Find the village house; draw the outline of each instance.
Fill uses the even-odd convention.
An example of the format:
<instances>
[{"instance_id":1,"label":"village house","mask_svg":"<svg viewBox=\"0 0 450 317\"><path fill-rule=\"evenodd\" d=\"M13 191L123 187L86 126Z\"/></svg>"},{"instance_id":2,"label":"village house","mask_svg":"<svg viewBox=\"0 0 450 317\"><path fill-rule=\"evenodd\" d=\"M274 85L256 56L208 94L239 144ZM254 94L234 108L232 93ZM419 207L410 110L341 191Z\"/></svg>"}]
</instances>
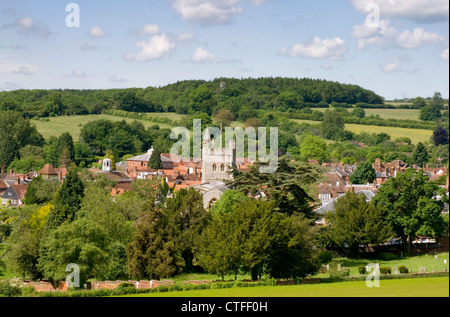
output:
<instances>
[{"instance_id":1,"label":"village house","mask_svg":"<svg viewBox=\"0 0 450 317\"><path fill-rule=\"evenodd\" d=\"M2 206L6 206L17 207L22 205L27 190L28 184L12 184L14 185L10 185L6 191L5 190L1 196L1 198Z\"/></svg>"}]
</instances>

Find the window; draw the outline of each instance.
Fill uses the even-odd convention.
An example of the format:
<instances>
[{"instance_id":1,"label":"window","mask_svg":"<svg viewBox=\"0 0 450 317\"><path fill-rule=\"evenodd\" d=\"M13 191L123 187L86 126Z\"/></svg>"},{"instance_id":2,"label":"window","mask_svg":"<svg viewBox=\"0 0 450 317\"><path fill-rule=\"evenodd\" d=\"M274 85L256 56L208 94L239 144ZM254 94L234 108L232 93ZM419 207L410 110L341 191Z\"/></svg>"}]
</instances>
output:
<instances>
[{"instance_id":1,"label":"window","mask_svg":"<svg viewBox=\"0 0 450 317\"><path fill-rule=\"evenodd\" d=\"M213 172L216 172L217 168L216 164L213 164L212 168Z\"/></svg>"},{"instance_id":2,"label":"window","mask_svg":"<svg viewBox=\"0 0 450 317\"><path fill-rule=\"evenodd\" d=\"M225 170L225 165L223 164L222 163L220 168L221 172L224 172Z\"/></svg>"}]
</instances>

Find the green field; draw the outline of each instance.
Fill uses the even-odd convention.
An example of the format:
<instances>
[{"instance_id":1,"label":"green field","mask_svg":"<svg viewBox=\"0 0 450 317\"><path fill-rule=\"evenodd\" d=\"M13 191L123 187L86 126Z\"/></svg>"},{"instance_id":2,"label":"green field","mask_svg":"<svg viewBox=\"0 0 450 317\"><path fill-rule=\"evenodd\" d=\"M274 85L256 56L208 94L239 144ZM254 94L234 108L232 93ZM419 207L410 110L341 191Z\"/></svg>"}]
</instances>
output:
<instances>
[{"instance_id":1,"label":"green field","mask_svg":"<svg viewBox=\"0 0 450 317\"><path fill-rule=\"evenodd\" d=\"M388 280L380 280L380 287L367 287L366 282L362 281L339 282L331 283L302 285L280 286L268 286L218 289L179 291L159 293L151 293L132 295L126 297L449 297L449 277L431 277L429 278L394 279Z\"/></svg>"},{"instance_id":2,"label":"green field","mask_svg":"<svg viewBox=\"0 0 450 317\"><path fill-rule=\"evenodd\" d=\"M416 109L364 109L366 116L375 115L373 116L379 115L383 119L387 119L408 120L419 120L419 116L420 110ZM317 110L323 112L327 109L334 109L332 108L315 108L312 110ZM348 110L350 113L353 109L349 108Z\"/></svg>"},{"instance_id":3,"label":"green field","mask_svg":"<svg viewBox=\"0 0 450 317\"><path fill-rule=\"evenodd\" d=\"M379 133L383 132L389 134L392 140L394 140L399 137L409 137L414 145L420 142L425 142L429 141L433 133L433 130L419 129L414 129L393 127L381 126L366 125L352 124L345 124L345 129L355 133L367 132L368 133ZM293 119L296 123L320 124L320 121L303 120Z\"/></svg>"},{"instance_id":4,"label":"green field","mask_svg":"<svg viewBox=\"0 0 450 317\"><path fill-rule=\"evenodd\" d=\"M143 120L134 119L100 114L102 115L91 115L69 116L62 116L49 118L49 121L37 120L31 120L36 126L39 132L47 139L52 136L58 137L65 132L69 132L75 141L79 141L79 136L82 125L92 121L103 119L109 120L115 122L124 120L129 123L135 120L142 123L145 128L156 124L162 128L171 128L172 126L163 123L159 123ZM173 117L167 116L172 119L177 119L172 115L176 114L169 114ZM162 115L155 113L155 116Z\"/></svg>"}]
</instances>

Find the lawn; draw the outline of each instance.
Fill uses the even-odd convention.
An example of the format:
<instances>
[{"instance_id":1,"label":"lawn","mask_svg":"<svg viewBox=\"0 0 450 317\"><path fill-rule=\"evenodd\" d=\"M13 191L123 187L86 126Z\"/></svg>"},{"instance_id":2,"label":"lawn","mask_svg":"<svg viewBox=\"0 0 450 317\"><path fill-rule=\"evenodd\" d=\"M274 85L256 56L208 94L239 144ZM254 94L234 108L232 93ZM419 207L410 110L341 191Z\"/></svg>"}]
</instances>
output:
<instances>
[{"instance_id":1,"label":"lawn","mask_svg":"<svg viewBox=\"0 0 450 317\"><path fill-rule=\"evenodd\" d=\"M345 124L345 129L358 134L362 132L373 133L379 133L383 132L389 134L392 140L401 137L409 137L414 145L420 142L425 142L429 141L433 133L433 130L419 129L414 129L393 127L383 126L365 125L353 124ZM322 122L318 121L304 120L292 119L296 122L301 123L315 124L319 124Z\"/></svg>"},{"instance_id":2,"label":"lawn","mask_svg":"<svg viewBox=\"0 0 450 317\"><path fill-rule=\"evenodd\" d=\"M436 260L433 255L428 254L409 257L398 257L389 261L385 260L377 259L372 260L364 259L335 258L331 261L344 267L349 267L351 276L359 276L358 267L360 265L366 265L370 263L379 263L380 267L390 267L391 269L403 265L407 267L410 273L418 273L421 266L425 268L427 272L436 272L443 271L444 267L448 270L449 268L449 253L439 253ZM324 273L313 276L316 277L329 277L329 273ZM445 259L448 264L443 264Z\"/></svg>"},{"instance_id":3,"label":"lawn","mask_svg":"<svg viewBox=\"0 0 450 317\"><path fill-rule=\"evenodd\" d=\"M31 120L36 126L38 130L44 137L46 139L50 138L51 136L58 137L65 132L69 132L76 142L79 140L80 131L83 125L89 122L102 119L109 120L115 122L124 120L129 123L133 122L135 120L143 124L145 128L156 124L162 128L172 128L172 126L163 123L159 123L143 120L138 120L134 119L100 114L102 115L91 115L69 116L62 116L49 118L49 121L37 120ZM177 114L171 114L171 119L177 119L173 116ZM160 115L156 113L153 115L157 116Z\"/></svg>"},{"instance_id":4,"label":"lawn","mask_svg":"<svg viewBox=\"0 0 450 317\"><path fill-rule=\"evenodd\" d=\"M380 287L375 287L369 288L364 281L357 281L341 282L318 284L298 285L282 286L267 286L219 289L195 290L158 293L150 293L134 295L130 295L127 297L449 297L449 277L432 277L428 278L394 279L388 280L380 280Z\"/></svg>"}]
</instances>

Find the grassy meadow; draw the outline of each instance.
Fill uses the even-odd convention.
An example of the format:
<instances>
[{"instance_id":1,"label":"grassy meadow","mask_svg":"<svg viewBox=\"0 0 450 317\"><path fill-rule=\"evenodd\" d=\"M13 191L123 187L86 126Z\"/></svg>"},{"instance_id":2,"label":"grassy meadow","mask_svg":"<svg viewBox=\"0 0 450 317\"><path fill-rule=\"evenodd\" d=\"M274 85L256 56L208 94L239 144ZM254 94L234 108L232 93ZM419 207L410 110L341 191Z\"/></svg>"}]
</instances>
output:
<instances>
[{"instance_id":1,"label":"grassy meadow","mask_svg":"<svg viewBox=\"0 0 450 317\"><path fill-rule=\"evenodd\" d=\"M135 121L135 120L143 124L145 128L156 124L162 128L171 128L173 127L167 124L135 119L102 114L100 115L90 115L68 116L53 117L48 119L50 121L38 120L32 120L32 123L35 124L38 130L44 137L46 139L50 138L51 136L58 137L65 132L69 132L75 141L79 141L80 131L83 125L89 122L102 119L109 120L115 122L124 120L129 123ZM167 116L170 118L175 119L173 116ZM153 114L156 116L161 114ZM175 114L168 114L173 115Z\"/></svg>"},{"instance_id":2,"label":"grassy meadow","mask_svg":"<svg viewBox=\"0 0 450 317\"><path fill-rule=\"evenodd\" d=\"M409 137L414 145L420 142L427 142L433 134L433 130L419 129L401 128L397 127L379 126L369 125L349 124L345 124L345 129L355 133L367 132L368 133L379 133L383 132L389 134L392 140L394 140L399 137ZM293 119L294 121L300 123L315 124L319 124L322 122L318 121L304 120Z\"/></svg>"},{"instance_id":3,"label":"grassy meadow","mask_svg":"<svg viewBox=\"0 0 450 317\"><path fill-rule=\"evenodd\" d=\"M366 116L374 115L375 116L379 115L383 119L387 119L408 120L419 120L419 116L420 110L416 109L364 109ZM312 110L317 110L323 112L327 109L334 109L332 108L315 108ZM348 110L350 113L353 109L349 108Z\"/></svg>"},{"instance_id":4,"label":"grassy meadow","mask_svg":"<svg viewBox=\"0 0 450 317\"><path fill-rule=\"evenodd\" d=\"M261 286L237 288L197 290L176 291L159 293L160 292L130 295L125 297L188 297L192 298L197 297L271 297L449 297L449 277L430 277L428 278L395 279L387 280L380 280L380 287L367 287L366 281L352 281L318 284L293 285L283 286Z\"/></svg>"}]
</instances>

